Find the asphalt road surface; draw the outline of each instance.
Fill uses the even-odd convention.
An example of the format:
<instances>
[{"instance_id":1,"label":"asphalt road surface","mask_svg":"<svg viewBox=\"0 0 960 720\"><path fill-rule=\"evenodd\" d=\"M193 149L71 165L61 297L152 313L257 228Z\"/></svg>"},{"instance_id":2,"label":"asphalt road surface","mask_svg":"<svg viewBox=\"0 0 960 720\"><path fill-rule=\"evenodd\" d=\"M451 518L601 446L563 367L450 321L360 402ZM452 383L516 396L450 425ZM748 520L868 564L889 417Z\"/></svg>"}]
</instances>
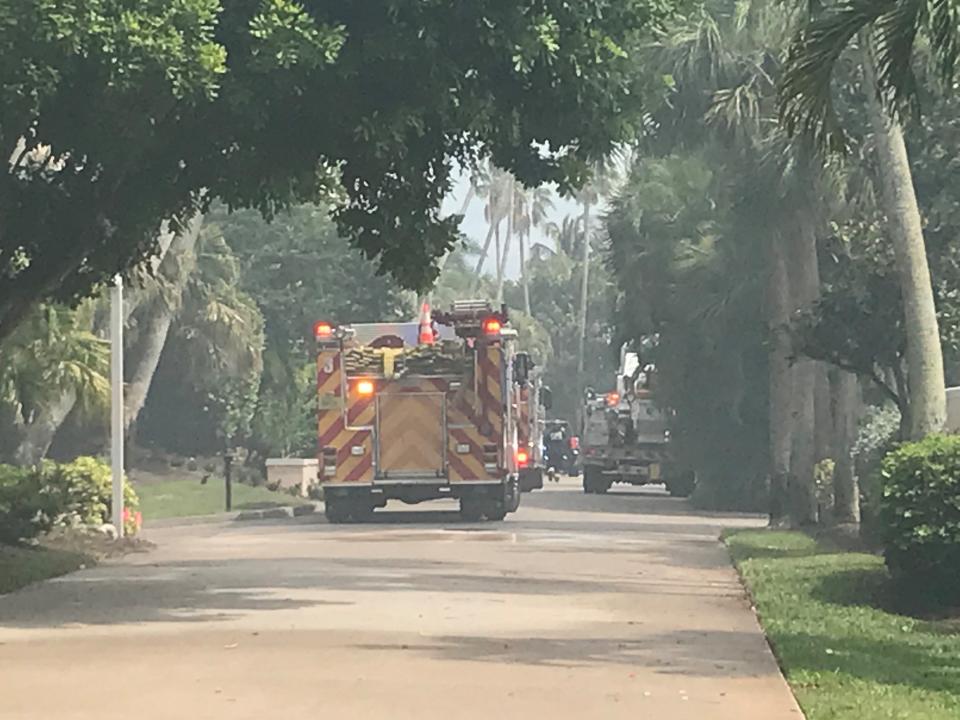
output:
<instances>
[{"instance_id":1,"label":"asphalt road surface","mask_svg":"<svg viewBox=\"0 0 960 720\"><path fill-rule=\"evenodd\" d=\"M698 514L656 489L615 491L606 496L584 496L572 479L525 497L520 511L499 524L464 524L451 512L379 511L374 524L330 526L320 518L168 528L147 531L158 549L0 597L0 720L254 719L544 719L784 720L801 718L717 536L722 527L763 524L756 518Z\"/></svg>"}]
</instances>

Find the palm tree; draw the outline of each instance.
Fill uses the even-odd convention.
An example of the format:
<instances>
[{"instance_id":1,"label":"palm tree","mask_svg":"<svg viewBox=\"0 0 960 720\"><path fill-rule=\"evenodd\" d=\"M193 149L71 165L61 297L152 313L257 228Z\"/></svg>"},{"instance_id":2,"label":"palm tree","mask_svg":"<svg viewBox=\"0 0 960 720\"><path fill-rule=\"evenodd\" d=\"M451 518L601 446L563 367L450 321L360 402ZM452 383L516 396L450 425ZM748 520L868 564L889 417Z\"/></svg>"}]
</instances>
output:
<instances>
[{"instance_id":1,"label":"palm tree","mask_svg":"<svg viewBox=\"0 0 960 720\"><path fill-rule=\"evenodd\" d=\"M766 231L768 286L767 319L771 339L769 364L771 521L778 524L786 511L797 526L817 522L814 472L817 453L817 405L830 406L825 368L801 357L794 362L786 327L793 312L816 301L820 287L816 247L816 225L823 213L820 189L822 181L808 143L791 143L778 125L776 84L782 54L796 13L768 0L755 0L745 3L720 0L708 4L661 43L656 52L662 71L676 78L676 96L671 106L672 129L683 143L699 133L705 142L715 137L732 149L751 193L766 192L769 226Z\"/></svg>"},{"instance_id":2,"label":"palm tree","mask_svg":"<svg viewBox=\"0 0 960 720\"><path fill-rule=\"evenodd\" d=\"M486 199L484 210L484 217L488 224L488 231L474 271L479 287L479 278L489 253L491 242L496 238L496 247L500 248L499 230L506 213L506 203L505 186L507 173L495 167L488 163L486 167L478 177L477 195ZM496 257L497 267L499 268L500 253L498 249Z\"/></svg>"},{"instance_id":3,"label":"palm tree","mask_svg":"<svg viewBox=\"0 0 960 720\"><path fill-rule=\"evenodd\" d=\"M875 137L875 152L880 171L880 188L898 268L906 322L910 436L916 439L941 430L947 418L942 350L920 213L900 119L904 106L910 102L916 87L911 68L916 45L921 34L929 40L931 52L944 78L953 78L960 42L956 3L951 0L845 0L811 17L792 46L781 91L781 113L789 131L805 133L825 148L840 149L846 142L833 110L831 84L834 69L848 47L858 47L867 96L869 121Z\"/></svg>"},{"instance_id":4,"label":"palm tree","mask_svg":"<svg viewBox=\"0 0 960 720\"><path fill-rule=\"evenodd\" d=\"M547 236L553 239L557 251L572 259L582 252L580 245L581 238L580 219L567 215L562 219L560 224L550 222L546 224L545 229Z\"/></svg>"},{"instance_id":5,"label":"palm tree","mask_svg":"<svg viewBox=\"0 0 960 720\"><path fill-rule=\"evenodd\" d=\"M517 229L519 242L521 279L523 291L525 312L530 316L531 312L530 296L527 270L527 260L530 236L532 229L544 223L547 214L553 207L552 195L549 189L545 187L539 187L528 190L523 188L518 188L516 195L515 208L515 225Z\"/></svg>"},{"instance_id":6,"label":"palm tree","mask_svg":"<svg viewBox=\"0 0 960 720\"><path fill-rule=\"evenodd\" d=\"M602 198L608 196L621 180L621 164L626 156L619 149L606 158L594 164L591 179L573 195L582 206L581 225L581 285L579 314L577 368L578 386L578 397L582 397L585 360L585 343L587 328L587 316L589 293L589 281L591 238L591 210L596 207Z\"/></svg>"},{"instance_id":7,"label":"palm tree","mask_svg":"<svg viewBox=\"0 0 960 720\"><path fill-rule=\"evenodd\" d=\"M24 465L36 464L45 456L59 426L76 405L89 412L104 409L109 395L110 344L99 338L91 331L95 307L93 301L86 301L76 311L53 305L36 308L0 348L0 407L11 426L4 434L14 438L13 446L7 448L15 462Z\"/></svg>"}]
</instances>

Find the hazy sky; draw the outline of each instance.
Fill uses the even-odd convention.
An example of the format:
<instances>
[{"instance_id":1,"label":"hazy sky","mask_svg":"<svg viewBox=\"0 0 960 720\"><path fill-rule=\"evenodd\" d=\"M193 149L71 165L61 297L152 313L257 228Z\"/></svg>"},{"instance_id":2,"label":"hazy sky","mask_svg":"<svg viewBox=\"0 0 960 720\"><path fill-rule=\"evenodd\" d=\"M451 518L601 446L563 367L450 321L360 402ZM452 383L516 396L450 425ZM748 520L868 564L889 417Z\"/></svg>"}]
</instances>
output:
<instances>
[{"instance_id":1,"label":"hazy sky","mask_svg":"<svg viewBox=\"0 0 960 720\"><path fill-rule=\"evenodd\" d=\"M484 199L475 197L467 211L461 227L462 232L481 246L489 228L484 218ZM458 212L469 188L469 178L467 174L462 174L456 183L453 192L443 201L442 212L446 215ZM566 215L577 216L581 212L575 201L561 198L554 193L554 208L549 214L547 220L559 224ZM507 260L506 273L508 277L516 278L519 274L519 250L514 240ZM541 242L553 248L553 242L543 234L543 228L535 228L531 234L530 243ZM483 271L494 275L493 248ZM505 222L501 231L501 238L505 233Z\"/></svg>"}]
</instances>

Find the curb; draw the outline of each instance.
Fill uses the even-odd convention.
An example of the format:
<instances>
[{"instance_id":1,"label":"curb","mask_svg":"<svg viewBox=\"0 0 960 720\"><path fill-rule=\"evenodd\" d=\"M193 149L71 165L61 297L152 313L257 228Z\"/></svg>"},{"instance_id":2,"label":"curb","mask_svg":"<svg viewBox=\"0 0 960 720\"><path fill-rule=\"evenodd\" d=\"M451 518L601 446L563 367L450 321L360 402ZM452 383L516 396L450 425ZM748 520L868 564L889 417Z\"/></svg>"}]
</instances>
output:
<instances>
[{"instance_id":1,"label":"curb","mask_svg":"<svg viewBox=\"0 0 960 720\"><path fill-rule=\"evenodd\" d=\"M264 520L269 519L288 519L313 514L321 509L321 503L308 503L300 505L275 507L257 510L248 510L236 512L226 512L208 515L178 517L174 518L164 518L145 522L144 530L214 524L224 524L237 521Z\"/></svg>"}]
</instances>

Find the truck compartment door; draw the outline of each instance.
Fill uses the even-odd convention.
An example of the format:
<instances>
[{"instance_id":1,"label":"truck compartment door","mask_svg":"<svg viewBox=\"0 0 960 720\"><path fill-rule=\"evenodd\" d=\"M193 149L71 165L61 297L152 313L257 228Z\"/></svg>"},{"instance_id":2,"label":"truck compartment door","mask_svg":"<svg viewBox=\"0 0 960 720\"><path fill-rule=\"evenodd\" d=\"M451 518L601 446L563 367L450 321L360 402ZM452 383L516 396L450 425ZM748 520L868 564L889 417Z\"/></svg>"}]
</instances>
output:
<instances>
[{"instance_id":1,"label":"truck compartment door","mask_svg":"<svg viewBox=\"0 0 960 720\"><path fill-rule=\"evenodd\" d=\"M421 393L402 392L380 394L377 399L377 476L380 480L408 477L445 477L446 464L445 459L446 436L445 397L442 393Z\"/></svg>"}]
</instances>

